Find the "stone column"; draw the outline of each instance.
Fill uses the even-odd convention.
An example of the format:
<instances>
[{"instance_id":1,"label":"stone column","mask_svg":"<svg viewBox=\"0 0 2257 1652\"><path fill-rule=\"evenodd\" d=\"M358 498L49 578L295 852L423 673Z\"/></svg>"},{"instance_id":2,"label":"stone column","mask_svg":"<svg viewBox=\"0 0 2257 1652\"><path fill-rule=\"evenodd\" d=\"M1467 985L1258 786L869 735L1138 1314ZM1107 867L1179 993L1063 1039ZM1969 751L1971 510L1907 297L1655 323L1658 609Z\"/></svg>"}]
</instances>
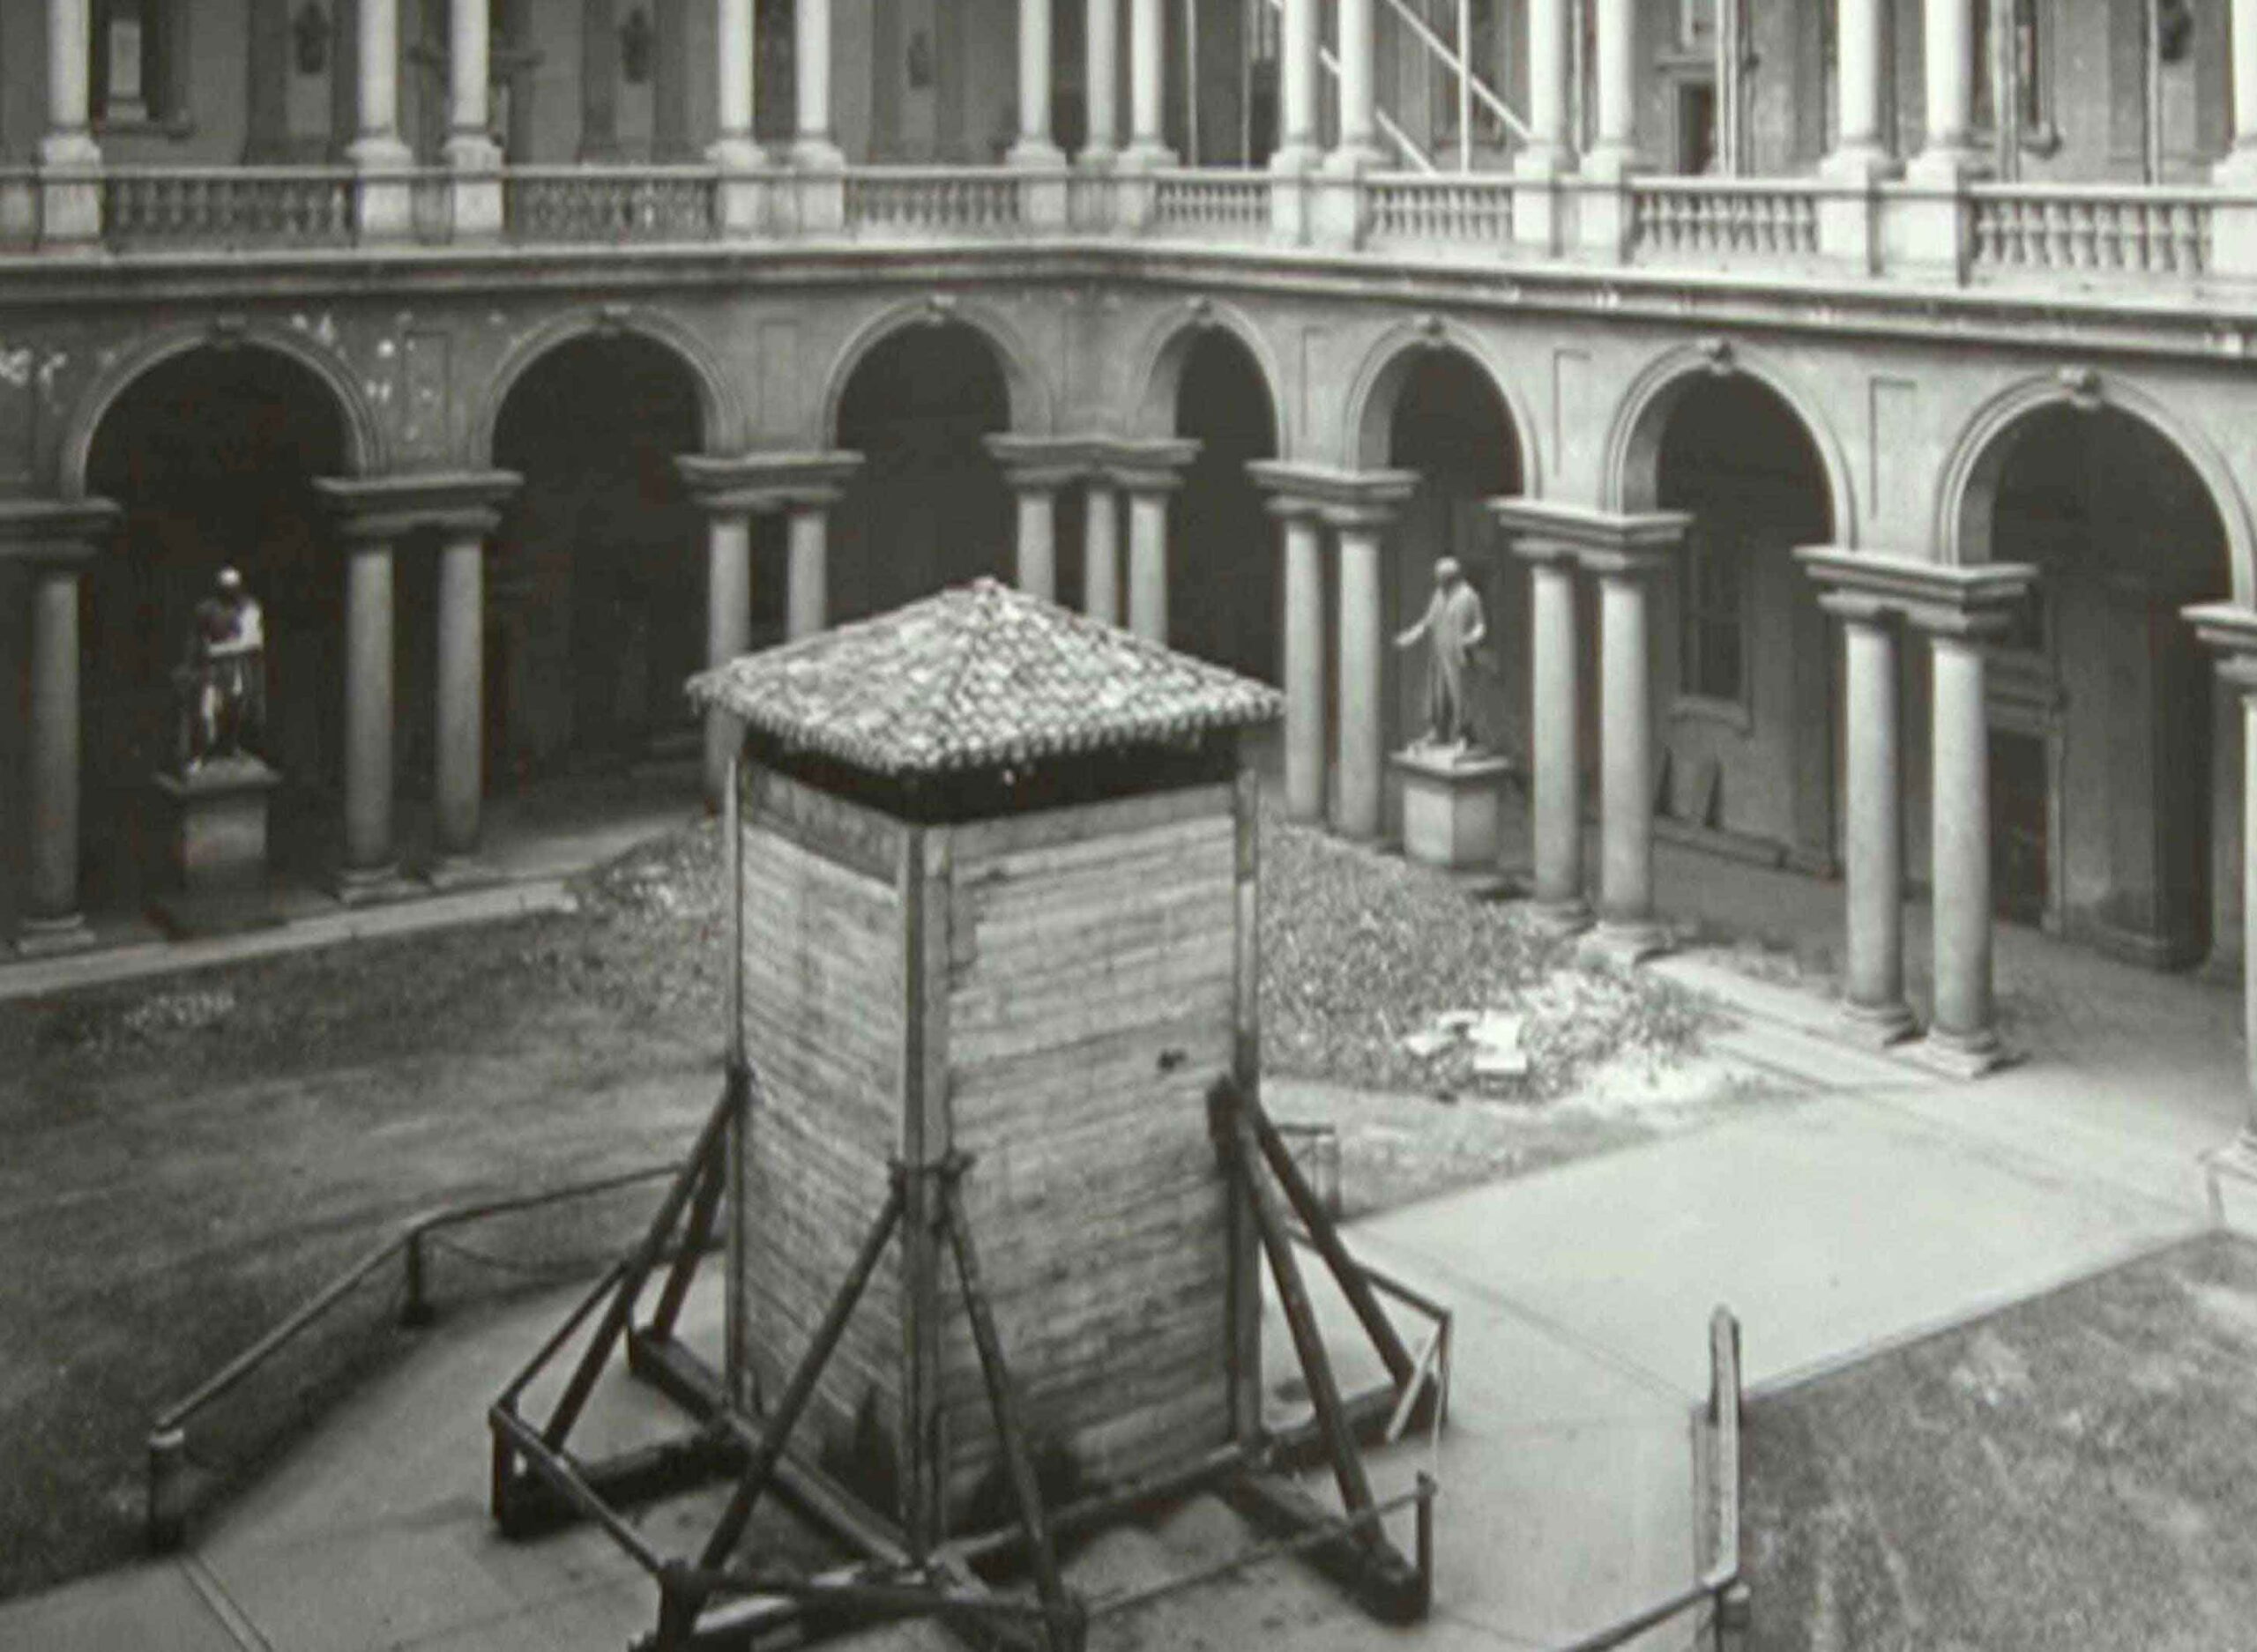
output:
<instances>
[{"instance_id":1,"label":"stone column","mask_svg":"<svg viewBox=\"0 0 2257 1652\"><path fill-rule=\"evenodd\" d=\"M1017 74L1018 136L1008 156L1009 165L1043 170L1062 166L1064 158L1053 137L1053 40L1051 0L1019 0L1017 10Z\"/></svg>"},{"instance_id":2,"label":"stone column","mask_svg":"<svg viewBox=\"0 0 2257 1652\"><path fill-rule=\"evenodd\" d=\"M2230 0L2230 81L2231 87L2231 147L2216 167L2216 181L2223 184L2247 187L2257 181L2257 0Z\"/></svg>"},{"instance_id":3,"label":"stone column","mask_svg":"<svg viewBox=\"0 0 2257 1652\"><path fill-rule=\"evenodd\" d=\"M1583 161L1585 175L1609 182L1620 182L1638 166L1636 118L1637 80L1635 49L1636 9L1632 0L1597 0L1595 96L1596 115L1593 147Z\"/></svg>"},{"instance_id":4,"label":"stone column","mask_svg":"<svg viewBox=\"0 0 2257 1652\"><path fill-rule=\"evenodd\" d=\"M1131 143L1122 160L1145 170L1173 165L1175 158L1166 144L1164 118L1166 5L1163 0L1130 0Z\"/></svg>"},{"instance_id":5,"label":"stone column","mask_svg":"<svg viewBox=\"0 0 2257 1652\"><path fill-rule=\"evenodd\" d=\"M1022 591L1047 600L1055 600L1057 585L1055 511L1056 492L1054 484L1022 480L1016 483L1017 524L1015 582Z\"/></svg>"},{"instance_id":6,"label":"stone column","mask_svg":"<svg viewBox=\"0 0 2257 1652\"><path fill-rule=\"evenodd\" d=\"M1327 781L1325 755L1326 718L1322 574L1322 525L1315 509L1305 502L1282 498L1272 502L1271 510L1283 520L1284 586L1285 794L1288 816L1304 822L1322 822L1324 815Z\"/></svg>"},{"instance_id":7,"label":"stone column","mask_svg":"<svg viewBox=\"0 0 2257 1652\"><path fill-rule=\"evenodd\" d=\"M93 941L79 909L81 727L79 557L43 560L31 572L30 737L28 881L26 908L17 947L26 956L42 956L81 948Z\"/></svg>"},{"instance_id":8,"label":"stone column","mask_svg":"<svg viewBox=\"0 0 2257 1652\"><path fill-rule=\"evenodd\" d=\"M1561 250L1568 227L1560 180L1574 167L1575 157L1570 118L1572 0L1529 0L1527 12L1529 82L1527 119L1531 135L1514 158L1513 236L1516 242L1549 254Z\"/></svg>"},{"instance_id":9,"label":"stone column","mask_svg":"<svg viewBox=\"0 0 2257 1652\"><path fill-rule=\"evenodd\" d=\"M1090 617L1106 624L1118 626L1121 620L1120 544L1120 496L1111 480L1100 476L1089 481L1085 496L1085 522L1084 552L1084 606Z\"/></svg>"},{"instance_id":10,"label":"stone column","mask_svg":"<svg viewBox=\"0 0 2257 1652\"><path fill-rule=\"evenodd\" d=\"M1128 497L1129 536L1128 629L1139 636L1165 644L1168 636L1168 513L1170 498L1179 484L1173 473L1140 473L1121 480Z\"/></svg>"},{"instance_id":11,"label":"stone column","mask_svg":"<svg viewBox=\"0 0 2257 1652\"><path fill-rule=\"evenodd\" d=\"M1873 599L1847 593L1822 597L1821 606L1842 622L1845 653L1844 722L1846 747L1844 1019L1858 1038L1877 1045L1894 1044L1915 1030L1904 994L1902 804L1898 727L1899 678L1896 614Z\"/></svg>"},{"instance_id":12,"label":"stone column","mask_svg":"<svg viewBox=\"0 0 2257 1652\"><path fill-rule=\"evenodd\" d=\"M1084 444L1000 434L986 443L1017 497L1016 584L1031 594L1054 601L1057 589L1056 542L1056 499L1060 491L1079 480L1087 466L1087 451Z\"/></svg>"},{"instance_id":13,"label":"stone column","mask_svg":"<svg viewBox=\"0 0 2257 1652\"><path fill-rule=\"evenodd\" d=\"M1885 35L1888 11L1882 0L1838 0L1836 36L1838 132L1826 166L1829 175L1866 179L1885 174L1893 163L1886 140L1883 113Z\"/></svg>"},{"instance_id":14,"label":"stone column","mask_svg":"<svg viewBox=\"0 0 2257 1652\"><path fill-rule=\"evenodd\" d=\"M1336 827L1342 835L1359 841L1379 838L1384 823L1384 636L1382 543L1387 516L1380 511L1336 506L1326 517L1337 532L1338 567L1338 798Z\"/></svg>"},{"instance_id":15,"label":"stone column","mask_svg":"<svg viewBox=\"0 0 2257 1652\"><path fill-rule=\"evenodd\" d=\"M2002 1056L1994 1024L1988 739L1985 647L1979 636L1955 627L1939 627L1931 632L1933 685L1932 871L1934 941L1934 1006L1926 1046L1943 1064L1972 1074L1997 1066Z\"/></svg>"},{"instance_id":16,"label":"stone column","mask_svg":"<svg viewBox=\"0 0 2257 1652\"><path fill-rule=\"evenodd\" d=\"M1924 0L1924 72L1926 118L1923 149L1911 167L1913 177L1930 183L1956 185L1975 170L1979 160L1973 136L1973 6L1979 0Z\"/></svg>"},{"instance_id":17,"label":"stone column","mask_svg":"<svg viewBox=\"0 0 2257 1652\"><path fill-rule=\"evenodd\" d=\"M1079 158L1084 165L1107 168L1116 160L1120 140L1117 98L1119 74L1118 47L1121 0L1087 0L1085 31L1085 94L1087 137Z\"/></svg>"},{"instance_id":18,"label":"stone column","mask_svg":"<svg viewBox=\"0 0 2257 1652\"><path fill-rule=\"evenodd\" d=\"M1526 540L1516 547L1531 566L1531 740L1533 897L1538 912L1556 929L1568 933L1583 927L1590 921L1584 890L1580 661L1582 645L1577 602L1578 562L1572 547L1542 540Z\"/></svg>"},{"instance_id":19,"label":"stone column","mask_svg":"<svg viewBox=\"0 0 2257 1652\"><path fill-rule=\"evenodd\" d=\"M1599 577L1601 647L1601 792L1600 939L1621 963L1634 963L1662 949L1665 940L1654 918L1653 794L1656 779L1651 728L1652 670L1649 636L1650 585L1673 547L1586 552L1584 563Z\"/></svg>"},{"instance_id":20,"label":"stone column","mask_svg":"<svg viewBox=\"0 0 2257 1652\"><path fill-rule=\"evenodd\" d=\"M716 91L716 140L708 152L711 159L725 168L758 166L760 156L755 136L756 102L756 40L754 0L716 0L716 47L718 57Z\"/></svg>"},{"instance_id":21,"label":"stone column","mask_svg":"<svg viewBox=\"0 0 2257 1652\"><path fill-rule=\"evenodd\" d=\"M497 235L503 227L503 205L500 176L503 154L491 135L490 71L490 19L488 0L450 0L450 130L444 152L451 175L452 232L457 238Z\"/></svg>"},{"instance_id":22,"label":"stone column","mask_svg":"<svg viewBox=\"0 0 2257 1652\"><path fill-rule=\"evenodd\" d=\"M358 0L355 63L357 67L356 137L346 153L360 178L355 223L362 236L369 239L406 238L413 231L411 190L403 175L413 166L413 157L399 131L398 0Z\"/></svg>"},{"instance_id":23,"label":"stone column","mask_svg":"<svg viewBox=\"0 0 2257 1652\"><path fill-rule=\"evenodd\" d=\"M440 548L438 569L435 769L435 884L458 881L477 853L481 826L485 722L484 702L484 540L493 528L491 521L483 525L461 524L450 530Z\"/></svg>"},{"instance_id":24,"label":"stone column","mask_svg":"<svg viewBox=\"0 0 2257 1652\"><path fill-rule=\"evenodd\" d=\"M1273 171L1303 173L1316 165L1321 157L1318 89L1321 83L1321 0L1283 0L1279 41L1278 144L1270 160Z\"/></svg>"},{"instance_id":25,"label":"stone column","mask_svg":"<svg viewBox=\"0 0 2257 1652\"><path fill-rule=\"evenodd\" d=\"M2219 654L2218 680L2240 697L2239 713L2242 720L2241 763L2235 780L2241 789L2241 924L2240 954L2248 1109L2242 1131L2231 1149L2210 1157L2210 1164L2244 1185L2257 1180L2257 610L2228 602L2200 606L2184 611L2202 642ZM2238 31L2243 8L2237 4L2235 19Z\"/></svg>"},{"instance_id":26,"label":"stone column","mask_svg":"<svg viewBox=\"0 0 2257 1652\"><path fill-rule=\"evenodd\" d=\"M1354 175L1375 167L1382 160L1376 122L1374 56L1376 35L1373 0L1337 0L1339 129L1337 144L1328 160L1328 170Z\"/></svg>"},{"instance_id":27,"label":"stone column","mask_svg":"<svg viewBox=\"0 0 2257 1652\"><path fill-rule=\"evenodd\" d=\"M801 496L790 502L788 517L787 640L796 641L820 632L828 625L828 526L836 494Z\"/></svg>"},{"instance_id":28,"label":"stone column","mask_svg":"<svg viewBox=\"0 0 2257 1652\"><path fill-rule=\"evenodd\" d=\"M706 664L709 669L721 666L749 651L752 591L750 502L730 496L709 500ZM707 712L704 776L709 804L719 806L738 733L734 719L716 706Z\"/></svg>"},{"instance_id":29,"label":"stone column","mask_svg":"<svg viewBox=\"0 0 2257 1652\"><path fill-rule=\"evenodd\" d=\"M100 168L103 158L91 130L90 69L93 43L91 0L47 0L48 61L46 129L40 143L41 241L50 244L78 244L100 241L102 229L99 181L90 175Z\"/></svg>"},{"instance_id":30,"label":"stone column","mask_svg":"<svg viewBox=\"0 0 2257 1652\"><path fill-rule=\"evenodd\" d=\"M386 525L355 525L347 550L344 842L338 893L348 905L392 893L398 882L394 833L394 547Z\"/></svg>"},{"instance_id":31,"label":"stone column","mask_svg":"<svg viewBox=\"0 0 2257 1652\"><path fill-rule=\"evenodd\" d=\"M800 167L834 171L845 164L833 134L831 105L832 33L831 0L796 0L794 17L794 59L797 137L793 157Z\"/></svg>"}]
</instances>

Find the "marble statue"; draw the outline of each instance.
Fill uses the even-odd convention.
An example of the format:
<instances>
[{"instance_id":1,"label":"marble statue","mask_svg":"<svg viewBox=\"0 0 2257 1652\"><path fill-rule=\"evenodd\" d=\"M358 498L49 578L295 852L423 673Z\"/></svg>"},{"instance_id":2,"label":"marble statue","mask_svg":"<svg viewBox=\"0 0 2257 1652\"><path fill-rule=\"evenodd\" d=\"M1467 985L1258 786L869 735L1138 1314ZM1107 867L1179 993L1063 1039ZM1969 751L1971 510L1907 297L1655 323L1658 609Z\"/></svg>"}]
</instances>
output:
<instances>
[{"instance_id":1,"label":"marble statue","mask_svg":"<svg viewBox=\"0 0 2257 1652\"><path fill-rule=\"evenodd\" d=\"M1486 619L1480 600L1455 558L1445 556L1435 564L1436 589L1422 619L1396 637L1397 647L1407 651L1425 640L1428 648L1425 711L1427 726L1418 744L1420 748L1449 754L1464 754L1474 743L1468 706L1466 674L1476 649L1486 636Z\"/></svg>"},{"instance_id":2,"label":"marble statue","mask_svg":"<svg viewBox=\"0 0 2257 1652\"><path fill-rule=\"evenodd\" d=\"M194 775L210 760L251 755L264 733L265 713L264 619L261 606L246 589L239 571L225 567L218 576L214 592L197 605L181 666L175 673L182 703L182 771Z\"/></svg>"}]
</instances>

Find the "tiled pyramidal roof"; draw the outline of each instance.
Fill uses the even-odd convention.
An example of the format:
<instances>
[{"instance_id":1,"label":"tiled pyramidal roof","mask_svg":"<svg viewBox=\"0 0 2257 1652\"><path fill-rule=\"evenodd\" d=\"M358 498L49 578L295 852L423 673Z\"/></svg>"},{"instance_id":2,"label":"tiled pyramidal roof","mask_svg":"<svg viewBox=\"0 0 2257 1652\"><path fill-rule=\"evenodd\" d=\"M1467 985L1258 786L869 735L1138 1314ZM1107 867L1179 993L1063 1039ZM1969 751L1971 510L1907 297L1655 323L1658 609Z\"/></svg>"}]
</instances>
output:
<instances>
[{"instance_id":1,"label":"tiled pyramidal roof","mask_svg":"<svg viewBox=\"0 0 2257 1652\"><path fill-rule=\"evenodd\" d=\"M1282 699L1268 687L987 579L980 579L876 617L736 659L691 680L689 693L701 706L718 705L784 743L880 775L901 777L984 770L1262 725L1281 715Z\"/></svg>"}]
</instances>

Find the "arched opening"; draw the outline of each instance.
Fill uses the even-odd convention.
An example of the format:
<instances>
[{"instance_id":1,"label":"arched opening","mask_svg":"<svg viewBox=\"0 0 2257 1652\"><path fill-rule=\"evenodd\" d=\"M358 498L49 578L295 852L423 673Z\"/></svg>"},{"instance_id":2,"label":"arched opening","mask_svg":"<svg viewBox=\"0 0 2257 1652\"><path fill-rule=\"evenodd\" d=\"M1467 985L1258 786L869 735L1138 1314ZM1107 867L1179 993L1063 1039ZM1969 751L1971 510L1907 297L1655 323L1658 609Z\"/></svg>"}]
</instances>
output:
<instances>
[{"instance_id":1,"label":"arched opening","mask_svg":"<svg viewBox=\"0 0 2257 1652\"><path fill-rule=\"evenodd\" d=\"M1014 565L1015 509L1011 493L984 439L1011 428L1010 396L1003 368L989 339L967 324L950 322L905 329L882 340L856 365L840 397L836 442L866 458L834 515L831 572L834 611L844 621L886 611L937 591L985 575L1009 580Z\"/></svg>"},{"instance_id":2,"label":"arched opening","mask_svg":"<svg viewBox=\"0 0 2257 1652\"><path fill-rule=\"evenodd\" d=\"M1664 820L1673 836L1829 874L1837 856L1834 653L1815 586L1791 556L1797 547L1830 542L1836 531L1825 465L1804 422L1779 393L1747 375L1691 377L1648 415L1661 420L1650 494L1660 509L1687 512L1693 519L1674 577L1668 581L1655 629L1667 774L1663 796Z\"/></svg>"},{"instance_id":3,"label":"arched opening","mask_svg":"<svg viewBox=\"0 0 2257 1652\"><path fill-rule=\"evenodd\" d=\"M1487 506L1490 500L1523 491L1522 446L1507 406L1493 383L1471 357L1454 349L1421 352L1405 368L1387 428L1387 463L1419 479L1395 527L1385 581L1384 631L1389 636L1417 622L1434 595L1436 562L1446 556L1456 559L1484 606L1489 634L1465 685L1469 714L1477 742L1496 752L1527 755L1528 681L1521 641L1528 633L1526 581L1516 577ZM1385 689L1389 749L1399 748L1417 737L1426 726L1424 675L1389 646Z\"/></svg>"},{"instance_id":4,"label":"arched opening","mask_svg":"<svg viewBox=\"0 0 2257 1652\"><path fill-rule=\"evenodd\" d=\"M1991 557L2037 566L2040 580L2011 633L1993 652L1990 683L1993 889L2000 915L2053 928L2164 968L2201 960L2217 940L2231 949L2238 940L2240 716L2179 610L2231 593L2226 534L2214 499L2179 449L2144 421L2115 409L2084 411L2062 404L2029 414L2001 437L2002 450L1978 471L1995 480L1970 505L1986 512Z\"/></svg>"},{"instance_id":5,"label":"arched opening","mask_svg":"<svg viewBox=\"0 0 2257 1652\"><path fill-rule=\"evenodd\" d=\"M164 855L142 824L151 776L179 760L182 726L173 672L181 664L194 612L223 567L235 566L264 612L267 718L261 752L284 779L274 805L274 852L285 862L318 852L341 764L344 575L341 557L313 482L346 471L346 423L331 389L310 369L279 353L254 346L196 348L162 361L130 384L105 413L89 443L86 490L118 502L124 513L116 549L89 570L84 659L86 887L90 905L135 904Z\"/></svg>"},{"instance_id":6,"label":"arched opening","mask_svg":"<svg viewBox=\"0 0 2257 1652\"><path fill-rule=\"evenodd\" d=\"M697 751L699 733L682 686L704 664L706 524L675 469L677 457L703 450L703 413L695 373L669 348L625 332L572 339L538 359L510 388L495 420L495 465L524 477L493 541L486 615L488 777L519 780L567 768L607 768L653 756L688 758ZM402 567L404 603L417 569Z\"/></svg>"},{"instance_id":7,"label":"arched opening","mask_svg":"<svg viewBox=\"0 0 2257 1652\"><path fill-rule=\"evenodd\" d=\"M1260 367L1246 344L1226 331L1209 329L1190 341L1175 396L1174 430L1200 445L1170 509L1169 633L1173 645L1269 682L1281 681L1281 574L1266 497L1247 471L1251 462L1276 457L1276 412Z\"/></svg>"}]
</instances>

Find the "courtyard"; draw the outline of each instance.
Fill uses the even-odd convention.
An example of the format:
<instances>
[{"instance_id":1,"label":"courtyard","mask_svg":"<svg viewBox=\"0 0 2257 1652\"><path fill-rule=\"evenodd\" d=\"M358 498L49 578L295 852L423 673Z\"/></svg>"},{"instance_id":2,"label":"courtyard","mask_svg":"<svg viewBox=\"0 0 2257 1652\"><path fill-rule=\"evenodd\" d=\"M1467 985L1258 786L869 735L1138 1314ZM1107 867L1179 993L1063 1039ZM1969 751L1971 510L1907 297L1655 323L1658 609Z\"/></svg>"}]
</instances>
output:
<instances>
[{"instance_id":1,"label":"courtyard","mask_svg":"<svg viewBox=\"0 0 2257 1652\"><path fill-rule=\"evenodd\" d=\"M2229 1237L2163 1266L2200 1287L2114 1290L2103 1333L2084 1329L2076 1280L2210 1229L2196 1156L2231 1136L2241 1103L2231 992L2115 966L2023 931L2002 931L2000 1021L2031 1061L1970 1086L1829 1043L1821 1032L1833 916L1826 887L1665 850L1660 895L1689 945L1627 977L1530 929L1518 902L1266 815L1263 1013L1271 1110L1337 1135L1341 1200L1360 1252L1451 1300L1464 1316L1438 1633L1475 1644L1554 1642L1667 1591L1694 1563L1683 1416L1702 1387L1706 1312L1727 1302L1748 1328L1750 1549L1760 1646L1933 1642L1939 1625L1989 1646L1973 1574L1888 1572L1937 1551L1895 1541L1925 1473L1979 1450L2000 1486L2060 1468L2060 1437L1970 1417L1967 1370L2038 1371L2075 1392L2047 1414L2119 1415L2170 1375L2176 1421L2211 1448L2162 1492L2096 1481L2111 1518L2072 1496L2001 1528L1978 1486L1955 1510L1980 1567L2070 1566L2094 1534L2131 1525L2107 1552L2120 1574L2165 1542L2193 1596L2186 1635L2235 1609L2225 1550L2189 1541L2190 1522L2225 1522L2243 1430L2226 1370L2247 1256ZM689 824L572 880L568 911L250 961L0 1008L11 1150L5 1170L9 1343L0 1548L19 1621L63 1639L66 1604L136 1577L148 1421L370 1244L427 1208L667 1163L712 1100L721 889L712 828ZM436 1261L439 1331L392 1329L396 1292L376 1289L228 1405L194 1444L212 1541L243 1547L309 1481L381 1443L374 1425L451 1368L482 1373L540 1321L560 1280L593 1269L636 1229L647 1193L504 1225ZM1517 1060L1478 1072L1468 1025L1489 1016L1510 1023ZM1503 1586L1480 1582L1490 1544L1532 1555ZM2092 1625L2135 1624L2139 1590L2125 1589ZM2108 1351L2145 1338L2155 1351L2128 1380ZM423 1644L339 1626L331 1645ZM1860 1382L1885 1389L1888 1405L1838 1398ZM1282 1610L1256 1587L1243 1610Z\"/></svg>"}]
</instances>

